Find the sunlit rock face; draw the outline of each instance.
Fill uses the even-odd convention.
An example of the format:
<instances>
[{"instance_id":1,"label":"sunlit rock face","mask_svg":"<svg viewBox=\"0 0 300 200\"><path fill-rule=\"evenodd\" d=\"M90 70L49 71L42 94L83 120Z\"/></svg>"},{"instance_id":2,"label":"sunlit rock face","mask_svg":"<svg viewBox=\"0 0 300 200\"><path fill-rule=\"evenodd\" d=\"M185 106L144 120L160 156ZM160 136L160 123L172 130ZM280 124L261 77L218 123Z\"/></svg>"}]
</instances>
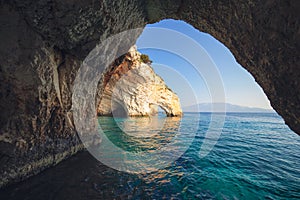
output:
<instances>
[{"instance_id":1,"label":"sunlit rock face","mask_svg":"<svg viewBox=\"0 0 300 200\"><path fill-rule=\"evenodd\" d=\"M144 116L155 115L158 111L158 105L165 111L167 116L181 116L182 112L178 96L169 88L166 85L162 78L155 74L149 63L146 64L141 61L140 54L136 49L136 46L133 46L126 55L119 59L120 63L116 62L110 66L110 69L104 76L107 82L104 87L104 90L100 97L100 102L97 111L98 115L113 115Z\"/></svg>"}]
</instances>

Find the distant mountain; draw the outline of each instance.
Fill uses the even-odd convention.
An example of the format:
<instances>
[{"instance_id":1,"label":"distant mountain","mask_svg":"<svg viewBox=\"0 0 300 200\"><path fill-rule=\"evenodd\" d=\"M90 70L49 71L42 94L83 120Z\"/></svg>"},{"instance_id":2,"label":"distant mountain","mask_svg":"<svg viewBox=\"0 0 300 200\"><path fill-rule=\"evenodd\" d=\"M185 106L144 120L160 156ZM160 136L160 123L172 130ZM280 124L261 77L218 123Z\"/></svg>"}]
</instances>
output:
<instances>
[{"instance_id":1,"label":"distant mountain","mask_svg":"<svg viewBox=\"0 0 300 200\"><path fill-rule=\"evenodd\" d=\"M267 113L271 113L275 112L274 110L270 109L257 108L253 107L240 106L227 103L202 103L198 104L185 107L182 108L183 112L223 112L224 110L223 108L225 107L226 112L248 112ZM214 106L214 110L212 109Z\"/></svg>"}]
</instances>

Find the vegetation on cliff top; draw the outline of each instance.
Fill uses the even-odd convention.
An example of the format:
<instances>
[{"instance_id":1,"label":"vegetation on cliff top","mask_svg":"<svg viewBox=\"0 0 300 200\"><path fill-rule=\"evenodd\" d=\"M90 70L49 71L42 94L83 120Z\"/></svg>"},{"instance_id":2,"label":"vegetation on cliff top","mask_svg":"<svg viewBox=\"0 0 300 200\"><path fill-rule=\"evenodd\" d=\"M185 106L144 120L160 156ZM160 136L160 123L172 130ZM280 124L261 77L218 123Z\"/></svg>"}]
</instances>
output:
<instances>
[{"instance_id":1,"label":"vegetation on cliff top","mask_svg":"<svg viewBox=\"0 0 300 200\"><path fill-rule=\"evenodd\" d=\"M141 62L148 64L152 63L152 62L149 57L149 56L145 54L141 54L140 58L141 60Z\"/></svg>"}]
</instances>

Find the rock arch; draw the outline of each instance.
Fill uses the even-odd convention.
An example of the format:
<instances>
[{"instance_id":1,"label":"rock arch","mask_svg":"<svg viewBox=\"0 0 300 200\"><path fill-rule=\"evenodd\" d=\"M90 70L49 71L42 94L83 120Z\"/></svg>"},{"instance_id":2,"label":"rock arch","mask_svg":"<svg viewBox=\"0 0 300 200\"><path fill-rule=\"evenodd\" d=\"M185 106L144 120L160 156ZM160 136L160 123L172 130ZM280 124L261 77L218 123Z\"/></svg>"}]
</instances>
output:
<instances>
[{"instance_id":1,"label":"rock arch","mask_svg":"<svg viewBox=\"0 0 300 200\"><path fill-rule=\"evenodd\" d=\"M98 88L103 91L98 93L99 103L97 110L98 115L114 115L113 110L122 105L126 111L128 116L148 116L156 114L158 109L151 105L156 105L161 107L169 117L180 116L182 115L179 98L171 89L167 87L163 79L156 74L149 64L141 63L141 54L137 51L136 46L132 46L127 54L118 59L119 62L114 62L114 64L110 66L108 71L104 75L106 81L102 84L104 88Z\"/></svg>"},{"instance_id":2,"label":"rock arch","mask_svg":"<svg viewBox=\"0 0 300 200\"><path fill-rule=\"evenodd\" d=\"M31 175L48 166L54 165L63 159L83 148L76 135L76 130L74 126L71 107L72 85L81 61L96 44L110 36L125 30L144 26L148 23L153 23L166 18L170 18L183 20L192 25L197 29L210 34L227 46L241 65L250 72L269 98L272 106L284 119L291 129L300 135L300 87L299 52L300 46L299 17L300 5L298 0L267 1L253 0L222 0L216 1L196 0L106 0L100 1L88 0L84 1L28 0L17 0L13 1L0 1L0 34L1 39L0 52L0 85L1 93L0 98L1 168L1 186ZM136 35L129 39L130 46L135 43Z\"/></svg>"}]
</instances>

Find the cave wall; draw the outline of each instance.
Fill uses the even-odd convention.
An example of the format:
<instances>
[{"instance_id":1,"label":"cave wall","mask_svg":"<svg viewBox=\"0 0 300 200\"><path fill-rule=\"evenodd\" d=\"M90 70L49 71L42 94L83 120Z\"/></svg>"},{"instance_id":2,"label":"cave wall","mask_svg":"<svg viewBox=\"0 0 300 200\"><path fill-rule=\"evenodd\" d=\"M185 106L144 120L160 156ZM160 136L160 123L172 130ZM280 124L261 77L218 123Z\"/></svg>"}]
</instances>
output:
<instances>
[{"instance_id":1,"label":"cave wall","mask_svg":"<svg viewBox=\"0 0 300 200\"><path fill-rule=\"evenodd\" d=\"M84 148L76 133L71 109L72 105L72 85L82 60L97 43L110 35L135 27L141 27L145 25L143 14L137 1L120 2L116 1L106 1L98 2L96 6L92 1L69 1L65 2L57 1L15 1L7 2L1 1L0 24L1 43L0 48L0 86L1 90L0 101L1 112L0 117L0 187L9 183L15 182L37 173L47 167L54 165ZM136 6L127 7L131 3Z\"/></svg>"},{"instance_id":2,"label":"cave wall","mask_svg":"<svg viewBox=\"0 0 300 200\"><path fill-rule=\"evenodd\" d=\"M80 65L79 60L70 55L66 55L61 51L44 43L42 38L33 31L27 24L23 17L8 5L1 7L1 37L2 41L0 46L1 72L0 76L1 84L0 106L1 108L0 122L1 126L0 145L0 171L1 177L0 186L12 181L13 180L19 180L36 173L41 170L57 163L66 157L73 154L83 147L76 134L70 110L71 106L71 89L73 80Z\"/></svg>"},{"instance_id":3,"label":"cave wall","mask_svg":"<svg viewBox=\"0 0 300 200\"><path fill-rule=\"evenodd\" d=\"M298 0L269 0L265 1L253 0L221 0L217 1L195 0L86 0L72 0L64 1L52 0L28 1L19 0L7 1L1 0L0 5L0 86L1 90L0 97L1 112L0 117L0 186L20 180L38 172L46 167L53 165L83 148L77 136L73 123L71 107L72 83L82 60L99 42L110 36L125 30L140 27L144 27L146 23L152 23L167 18L180 19L189 23L199 30L210 34L220 41L230 49L239 63L252 74L269 98L273 107L284 119L291 129L300 135L300 97L299 42L300 38L299 17L300 6Z\"/></svg>"}]
</instances>

